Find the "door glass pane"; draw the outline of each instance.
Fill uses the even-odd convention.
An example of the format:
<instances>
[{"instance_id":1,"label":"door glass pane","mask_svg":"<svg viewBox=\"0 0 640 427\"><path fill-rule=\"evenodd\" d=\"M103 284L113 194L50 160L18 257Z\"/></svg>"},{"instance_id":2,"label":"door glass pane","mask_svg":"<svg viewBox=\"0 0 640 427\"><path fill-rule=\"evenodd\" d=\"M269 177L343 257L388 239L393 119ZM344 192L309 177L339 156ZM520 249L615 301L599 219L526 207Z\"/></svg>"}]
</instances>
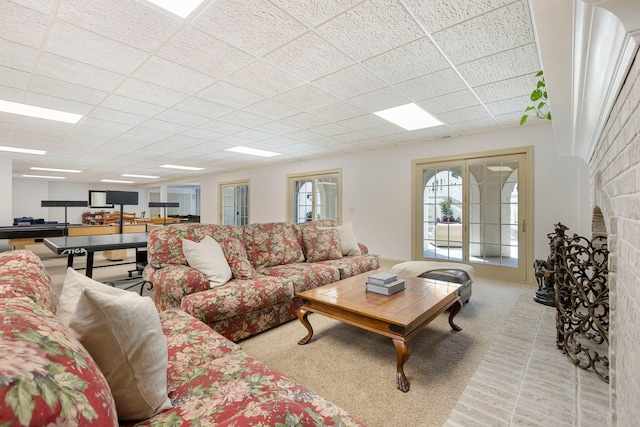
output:
<instances>
[{"instance_id":1,"label":"door glass pane","mask_svg":"<svg viewBox=\"0 0 640 427\"><path fill-rule=\"evenodd\" d=\"M462 178L462 166L451 166L449 167L428 167L423 170L423 257L430 258L455 260L462 261L462 253L463 231L462 225L463 209Z\"/></svg>"},{"instance_id":2,"label":"door glass pane","mask_svg":"<svg viewBox=\"0 0 640 427\"><path fill-rule=\"evenodd\" d=\"M333 174L309 178L297 179L292 182L293 196L293 217L294 223L298 223L322 219L338 219L338 211L339 177Z\"/></svg>"},{"instance_id":3,"label":"door glass pane","mask_svg":"<svg viewBox=\"0 0 640 427\"><path fill-rule=\"evenodd\" d=\"M489 161L482 164L474 164L469 167L469 220L470 224L469 237L469 262L497 265L508 267L518 267L518 167L518 161Z\"/></svg>"},{"instance_id":4,"label":"door glass pane","mask_svg":"<svg viewBox=\"0 0 640 427\"><path fill-rule=\"evenodd\" d=\"M222 217L220 222L224 225L247 225L249 220L248 202L249 204L248 193L249 189L248 184L225 184L220 187L221 197L221 206L220 206Z\"/></svg>"}]
</instances>

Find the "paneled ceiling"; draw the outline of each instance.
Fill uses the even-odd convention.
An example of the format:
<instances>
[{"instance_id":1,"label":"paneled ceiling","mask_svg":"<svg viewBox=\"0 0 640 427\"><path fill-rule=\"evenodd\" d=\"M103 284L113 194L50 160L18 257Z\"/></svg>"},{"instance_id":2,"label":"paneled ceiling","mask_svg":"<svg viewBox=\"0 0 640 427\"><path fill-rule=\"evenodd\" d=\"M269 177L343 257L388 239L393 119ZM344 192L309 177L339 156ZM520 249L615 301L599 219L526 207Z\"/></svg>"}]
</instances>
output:
<instances>
[{"instance_id":1,"label":"paneled ceiling","mask_svg":"<svg viewBox=\"0 0 640 427\"><path fill-rule=\"evenodd\" d=\"M45 173L64 177L70 182L97 182L102 179L122 179L121 174L160 175L156 180L133 179L138 184L176 179L362 151L517 126L537 80L534 75L541 68L528 0L206 0L184 20L141 0L0 0L0 99L77 113L85 116L75 125L0 112L0 145L46 150L45 156L0 152L0 157L12 157L14 177L35 173L29 167L82 169L81 174ZM414 102L445 123L441 126L408 132L372 114L376 111ZM281 153L277 157L263 158L223 151L239 145ZM163 169L163 163L206 168L201 173Z\"/></svg>"}]
</instances>

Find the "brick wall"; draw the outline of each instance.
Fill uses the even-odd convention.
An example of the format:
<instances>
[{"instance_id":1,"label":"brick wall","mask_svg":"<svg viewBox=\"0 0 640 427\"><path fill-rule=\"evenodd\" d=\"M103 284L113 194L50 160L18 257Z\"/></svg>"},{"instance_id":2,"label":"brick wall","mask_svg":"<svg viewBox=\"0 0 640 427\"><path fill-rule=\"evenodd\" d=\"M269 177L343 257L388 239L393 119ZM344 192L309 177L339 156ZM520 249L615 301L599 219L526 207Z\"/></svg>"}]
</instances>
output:
<instances>
[{"instance_id":1,"label":"brick wall","mask_svg":"<svg viewBox=\"0 0 640 427\"><path fill-rule=\"evenodd\" d=\"M640 56L637 55L611 113L604 131L589 163L591 197L595 212L599 208L602 212L608 235L610 254L610 318L611 322L609 355L610 363L610 390L612 425L623 426L637 425L640 415L640 384L638 372L640 345L640 265Z\"/></svg>"}]
</instances>

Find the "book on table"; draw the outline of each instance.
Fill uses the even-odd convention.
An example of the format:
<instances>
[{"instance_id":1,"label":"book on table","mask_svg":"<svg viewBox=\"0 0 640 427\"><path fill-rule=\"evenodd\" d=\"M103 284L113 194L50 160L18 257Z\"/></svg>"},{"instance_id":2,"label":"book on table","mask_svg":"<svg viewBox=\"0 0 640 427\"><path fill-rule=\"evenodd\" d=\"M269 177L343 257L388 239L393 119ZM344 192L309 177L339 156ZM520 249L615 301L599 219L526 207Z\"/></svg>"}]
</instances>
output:
<instances>
[{"instance_id":1,"label":"book on table","mask_svg":"<svg viewBox=\"0 0 640 427\"><path fill-rule=\"evenodd\" d=\"M368 276L367 283L375 284L379 285L383 285L391 283L397 280L397 276L395 274L384 272L378 272Z\"/></svg>"},{"instance_id":2,"label":"book on table","mask_svg":"<svg viewBox=\"0 0 640 427\"><path fill-rule=\"evenodd\" d=\"M372 292L385 295L391 295L401 291L405 288L405 281L402 279L397 279L394 281L383 285L372 283L367 280L366 286L366 290Z\"/></svg>"}]
</instances>

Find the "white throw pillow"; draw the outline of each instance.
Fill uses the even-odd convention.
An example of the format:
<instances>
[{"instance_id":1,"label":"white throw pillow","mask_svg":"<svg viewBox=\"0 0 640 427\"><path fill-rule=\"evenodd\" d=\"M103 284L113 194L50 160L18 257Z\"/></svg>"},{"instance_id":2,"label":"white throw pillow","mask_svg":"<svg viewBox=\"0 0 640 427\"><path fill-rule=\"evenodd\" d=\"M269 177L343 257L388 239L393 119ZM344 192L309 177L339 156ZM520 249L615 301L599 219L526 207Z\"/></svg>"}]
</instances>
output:
<instances>
[{"instance_id":1,"label":"white throw pillow","mask_svg":"<svg viewBox=\"0 0 640 427\"><path fill-rule=\"evenodd\" d=\"M125 291L125 295L115 296L87 287L81 294L69 325L71 332L82 344L98 365L106 378L114 398L119 420L137 420L146 419L172 407L171 403L167 395L167 365L168 351L166 342L155 305L149 297L142 297L132 292Z\"/></svg>"},{"instance_id":2,"label":"white throw pillow","mask_svg":"<svg viewBox=\"0 0 640 427\"><path fill-rule=\"evenodd\" d=\"M211 288L222 285L229 281L232 277L232 273L223 251L219 243L209 236L207 236L198 243L187 239L182 239L183 252L188 262L189 266L205 274L210 282Z\"/></svg>"},{"instance_id":3,"label":"white throw pillow","mask_svg":"<svg viewBox=\"0 0 640 427\"><path fill-rule=\"evenodd\" d=\"M351 221L346 223L340 226L336 227L339 233L340 242L343 256L361 255L362 253L360 249L355 235L353 229Z\"/></svg>"},{"instance_id":4,"label":"white throw pillow","mask_svg":"<svg viewBox=\"0 0 640 427\"><path fill-rule=\"evenodd\" d=\"M96 281L76 271L72 268L68 266L66 275L63 284L56 313L56 315L63 324L68 327L71 318L76 307L78 301L82 293L85 288L90 288L113 295L118 295L129 294L130 292Z\"/></svg>"}]
</instances>

